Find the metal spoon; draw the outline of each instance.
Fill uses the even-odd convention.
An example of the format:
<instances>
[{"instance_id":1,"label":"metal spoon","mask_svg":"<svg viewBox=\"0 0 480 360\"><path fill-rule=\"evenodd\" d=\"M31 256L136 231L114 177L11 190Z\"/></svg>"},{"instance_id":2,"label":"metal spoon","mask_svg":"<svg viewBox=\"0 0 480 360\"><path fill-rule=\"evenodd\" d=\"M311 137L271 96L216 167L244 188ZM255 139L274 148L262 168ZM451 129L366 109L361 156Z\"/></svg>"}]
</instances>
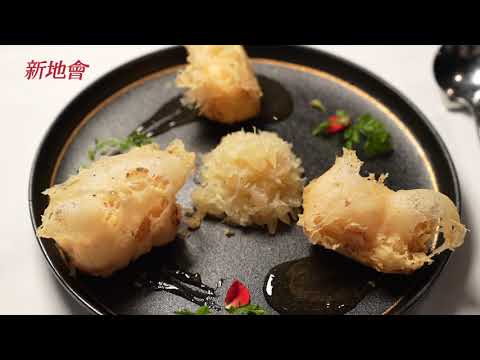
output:
<instances>
[{"instance_id":1,"label":"metal spoon","mask_svg":"<svg viewBox=\"0 0 480 360\"><path fill-rule=\"evenodd\" d=\"M449 109L467 108L471 111L477 122L478 134L480 137L480 45L444 45L440 49L436 56L434 63L434 73L436 80L446 95L446 104Z\"/></svg>"}]
</instances>

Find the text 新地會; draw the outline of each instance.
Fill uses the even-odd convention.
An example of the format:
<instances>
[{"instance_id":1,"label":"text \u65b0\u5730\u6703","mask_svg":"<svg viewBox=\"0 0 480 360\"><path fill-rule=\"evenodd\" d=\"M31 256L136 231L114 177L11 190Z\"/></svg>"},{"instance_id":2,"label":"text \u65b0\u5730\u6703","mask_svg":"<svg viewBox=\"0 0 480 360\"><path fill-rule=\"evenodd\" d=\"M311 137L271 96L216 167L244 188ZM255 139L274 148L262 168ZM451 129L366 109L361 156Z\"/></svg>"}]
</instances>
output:
<instances>
[{"instance_id":1,"label":"text \u65b0\u5730\u6703","mask_svg":"<svg viewBox=\"0 0 480 360\"><path fill-rule=\"evenodd\" d=\"M85 70L91 66L78 60L70 65L63 64L63 60L57 61L38 61L32 60L27 63L25 78L28 80L33 80L35 79L39 80L43 78L62 79L69 79L82 80Z\"/></svg>"}]
</instances>

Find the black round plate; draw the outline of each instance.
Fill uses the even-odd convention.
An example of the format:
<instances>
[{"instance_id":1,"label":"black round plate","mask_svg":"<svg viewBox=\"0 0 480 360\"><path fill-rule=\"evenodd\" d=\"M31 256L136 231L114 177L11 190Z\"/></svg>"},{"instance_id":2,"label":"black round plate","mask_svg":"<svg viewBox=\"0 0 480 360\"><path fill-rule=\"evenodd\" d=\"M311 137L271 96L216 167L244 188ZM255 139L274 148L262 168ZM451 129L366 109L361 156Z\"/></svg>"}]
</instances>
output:
<instances>
[{"instance_id":1,"label":"black round plate","mask_svg":"<svg viewBox=\"0 0 480 360\"><path fill-rule=\"evenodd\" d=\"M327 139L310 135L313 127L324 117L309 105L311 99L320 98L331 112L342 108L355 116L368 112L380 119L392 134L395 151L389 156L367 161L363 172L389 173L388 186L394 189L434 188L449 196L460 209L460 191L453 163L441 139L425 117L403 96L379 78L351 63L323 52L303 47L247 47L247 51L253 60L256 73L281 84L293 98L293 113L284 121L254 124L257 128L274 131L293 145L294 152L302 159L308 181L320 175L330 167L341 150L341 140L337 137ZM298 226L282 227L278 235L272 236L259 229L234 229L235 237L225 237L225 224L208 220L185 241L179 239L167 247L155 249L109 279L100 279L80 274L71 276L52 240L38 239L41 248L58 279L69 292L92 311L101 314L170 314L177 309L193 305L181 298L164 292L151 292L135 288L132 280L140 271L173 261L186 270L201 273L204 282L214 285L220 278L226 279L226 285L236 277L246 283L252 292L252 302L268 308L262 292L265 277L270 268L280 263L308 256L312 248ZM29 193L30 209L34 229L39 226L42 214L48 203L48 198L40 193L53 184L62 182L85 161L88 147L92 145L95 138L124 137L180 92L174 85L175 74L185 62L186 54L182 47L173 47L150 54L119 67L92 84L69 104L52 124L38 151L31 174ZM363 299L349 314L397 314L405 312L425 291L440 274L450 255L447 251L437 257L434 263L409 276L393 276ZM161 134L155 140L163 146L176 137L186 142L187 148L200 154L211 150L231 128L204 121L196 121ZM190 192L194 184L191 180L178 196L179 203L188 206ZM274 106L277 99L265 93L266 105Z\"/></svg>"}]
</instances>

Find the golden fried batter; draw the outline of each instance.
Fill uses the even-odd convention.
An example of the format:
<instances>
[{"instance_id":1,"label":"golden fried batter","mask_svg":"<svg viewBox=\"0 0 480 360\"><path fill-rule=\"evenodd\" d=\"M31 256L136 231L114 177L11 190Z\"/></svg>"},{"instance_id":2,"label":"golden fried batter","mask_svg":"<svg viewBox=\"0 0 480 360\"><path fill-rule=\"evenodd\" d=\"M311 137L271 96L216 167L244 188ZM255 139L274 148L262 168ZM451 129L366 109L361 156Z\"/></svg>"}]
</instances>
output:
<instances>
[{"instance_id":1,"label":"golden fried batter","mask_svg":"<svg viewBox=\"0 0 480 360\"><path fill-rule=\"evenodd\" d=\"M453 203L446 195L430 190L392 191L383 184L384 176L376 180L372 173L368 178L361 177L359 173L362 163L352 150L344 149L344 155L336 160L334 166L321 176L310 183L305 189L303 197L304 212L299 222L307 236L313 244L318 244L352 258L381 272L390 273L410 273L431 262L433 256L447 249L453 250L463 244L466 229L460 222L458 211ZM441 231L444 235L445 241L441 246L437 246L430 252L434 238Z\"/></svg>"},{"instance_id":2,"label":"golden fried batter","mask_svg":"<svg viewBox=\"0 0 480 360\"><path fill-rule=\"evenodd\" d=\"M176 202L176 194L194 169L195 154L186 152L181 141L175 140L163 152L156 143L135 148L128 153L99 159L86 168L81 169L78 174L70 177L66 182L48 189L43 193L50 197L49 205L42 216L42 225L36 230L40 237L53 239L67 255L73 266L92 275L109 276L115 271L126 266L132 261L151 250L152 246L160 246L174 240L180 217L180 209Z\"/></svg>"}]
</instances>

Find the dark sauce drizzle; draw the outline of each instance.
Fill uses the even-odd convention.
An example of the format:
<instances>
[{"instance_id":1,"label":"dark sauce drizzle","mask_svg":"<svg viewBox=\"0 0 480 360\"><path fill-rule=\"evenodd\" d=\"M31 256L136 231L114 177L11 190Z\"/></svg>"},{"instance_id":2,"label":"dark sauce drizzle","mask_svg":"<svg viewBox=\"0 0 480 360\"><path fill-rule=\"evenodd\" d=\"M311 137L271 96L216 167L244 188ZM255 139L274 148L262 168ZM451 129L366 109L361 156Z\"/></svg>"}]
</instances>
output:
<instances>
[{"instance_id":1,"label":"dark sauce drizzle","mask_svg":"<svg viewBox=\"0 0 480 360\"><path fill-rule=\"evenodd\" d=\"M263 93L261 100L261 110L259 116L252 120L260 124L263 123L276 122L285 120L290 116L293 111L293 99L285 87L278 82L267 77L259 75L257 78Z\"/></svg>"},{"instance_id":2,"label":"dark sauce drizzle","mask_svg":"<svg viewBox=\"0 0 480 360\"><path fill-rule=\"evenodd\" d=\"M135 129L130 135L137 133L143 133L148 137L153 138L170 130L196 121L201 119L195 110L189 108L182 105L181 100L181 96L176 96L165 104L151 117ZM262 123L275 122L287 119L293 110L293 101L291 96L285 88L278 82L270 79L264 76L258 76L259 84L263 92L261 103L261 110L258 116L248 121L248 123L261 125Z\"/></svg>"},{"instance_id":3,"label":"dark sauce drizzle","mask_svg":"<svg viewBox=\"0 0 480 360\"><path fill-rule=\"evenodd\" d=\"M265 297L270 306L280 314L308 314L325 315L344 314L354 309L368 293L374 289L380 276L377 272L333 252L316 247L310 257L284 263L273 267L266 276L263 291Z\"/></svg>"},{"instance_id":4,"label":"dark sauce drizzle","mask_svg":"<svg viewBox=\"0 0 480 360\"><path fill-rule=\"evenodd\" d=\"M223 284L223 279L219 280L215 288L209 286L203 283L200 274L196 273L192 273L177 269L173 270L169 269L164 269L160 272L152 273L142 273L140 277L134 282L134 286L155 291L164 291L181 297L199 306L207 306L211 309L220 312L221 308L215 300L219 296L215 293Z\"/></svg>"},{"instance_id":5,"label":"dark sauce drizzle","mask_svg":"<svg viewBox=\"0 0 480 360\"><path fill-rule=\"evenodd\" d=\"M176 96L165 104L151 117L135 129L130 135L137 133L143 133L148 137L154 137L166 132L174 128L193 122L197 120L197 115L195 111L186 107L181 104L181 96Z\"/></svg>"}]
</instances>

